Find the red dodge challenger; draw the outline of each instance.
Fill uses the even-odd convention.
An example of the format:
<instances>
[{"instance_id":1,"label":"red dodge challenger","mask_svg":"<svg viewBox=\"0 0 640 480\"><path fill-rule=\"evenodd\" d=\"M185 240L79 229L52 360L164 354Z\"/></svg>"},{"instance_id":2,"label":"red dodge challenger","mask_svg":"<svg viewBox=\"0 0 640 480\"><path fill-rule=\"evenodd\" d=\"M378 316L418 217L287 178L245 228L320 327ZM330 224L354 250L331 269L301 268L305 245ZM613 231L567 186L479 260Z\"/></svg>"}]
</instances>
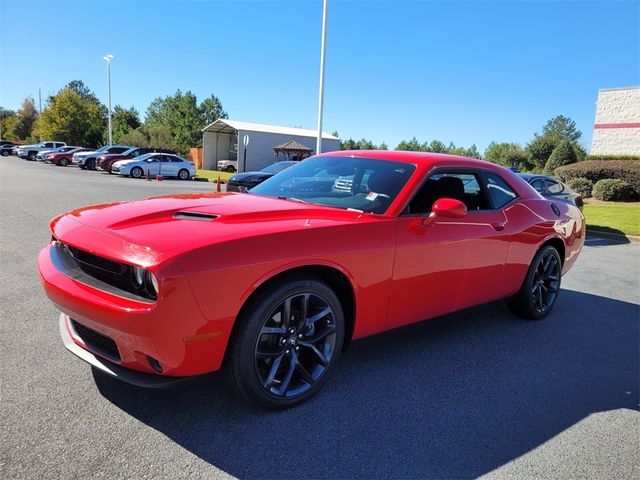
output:
<instances>
[{"instance_id":1,"label":"red dodge challenger","mask_svg":"<svg viewBox=\"0 0 640 480\"><path fill-rule=\"evenodd\" d=\"M66 348L105 373L140 386L158 386L224 368L239 395L267 408L285 409L306 400L323 388L349 341L497 299L508 299L512 312L533 321L547 316L559 297L561 277L575 263L584 241L585 219L575 206L546 199L513 172L486 161L427 153L374 151L343 151L314 156L272 177L245 194L231 193L186 194L86 207L55 217L51 222L52 241L39 253L39 271L46 294L62 312L58 326Z\"/></svg>"}]
</instances>

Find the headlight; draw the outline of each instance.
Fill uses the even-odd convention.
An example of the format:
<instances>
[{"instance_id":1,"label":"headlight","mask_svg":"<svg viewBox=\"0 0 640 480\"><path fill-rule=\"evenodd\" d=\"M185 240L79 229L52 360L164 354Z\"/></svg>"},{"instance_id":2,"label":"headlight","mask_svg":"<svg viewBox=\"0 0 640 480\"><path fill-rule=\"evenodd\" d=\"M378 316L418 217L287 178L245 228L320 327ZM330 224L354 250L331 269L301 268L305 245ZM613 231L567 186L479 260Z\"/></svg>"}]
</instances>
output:
<instances>
[{"instance_id":1,"label":"headlight","mask_svg":"<svg viewBox=\"0 0 640 480\"><path fill-rule=\"evenodd\" d=\"M147 290L151 296L156 297L158 292L158 283L157 279L153 273L149 271L146 271L146 286Z\"/></svg>"}]
</instances>

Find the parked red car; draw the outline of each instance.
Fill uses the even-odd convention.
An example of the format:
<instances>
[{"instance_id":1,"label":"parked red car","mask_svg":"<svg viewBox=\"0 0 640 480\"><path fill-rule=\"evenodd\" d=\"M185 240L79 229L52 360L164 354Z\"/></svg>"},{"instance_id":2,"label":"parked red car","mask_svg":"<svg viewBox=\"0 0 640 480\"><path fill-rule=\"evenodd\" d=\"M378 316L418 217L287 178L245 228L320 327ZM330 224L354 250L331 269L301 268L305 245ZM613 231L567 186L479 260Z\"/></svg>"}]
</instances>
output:
<instances>
[{"instance_id":1,"label":"parked red car","mask_svg":"<svg viewBox=\"0 0 640 480\"><path fill-rule=\"evenodd\" d=\"M54 152L50 153L45 156L45 162L49 162L55 165L60 166L66 166L72 163L73 154L76 153L88 151L91 151L91 149L80 147L74 147L73 149L66 151L62 152Z\"/></svg>"},{"instance_id":2,"label":"parked red car","mask_svg":"<svg viewBox=\"0 0 640 480\"><path fill-rule=\"evenodd\" d=\"M175 154L173 150L142 147L132 147L132 148L120 154L104 154L98 157L97 162L98 168L111 173L111 166L117 161L127 159L135 158L143 154L155 152Z\"/></svg>"},{"instance_id":3,"label":"parked red car","mask_svg":"<svg viewBox=\"0 0 640 480\"><path fill-rule=\"evenodd\" d=\"M348 151L314 156L270 178L245 194L229 193L186 194L86 207L58 216L51 221L52 240L39 254L38 265L45 292L61 311L60 332L66 348L105 373L137 385L158 386L225 367L236 391L243 397L268 408L288 408L311 397L326 383L344 348L352 340L497 299L508 299L511 310L527 319L541 319L550 313L560 293L561 276L573 266L584 243L585 219L575 205L547 200L516 174L490 162L445 155L412 152Z\"/></svg>"}]
</instances>

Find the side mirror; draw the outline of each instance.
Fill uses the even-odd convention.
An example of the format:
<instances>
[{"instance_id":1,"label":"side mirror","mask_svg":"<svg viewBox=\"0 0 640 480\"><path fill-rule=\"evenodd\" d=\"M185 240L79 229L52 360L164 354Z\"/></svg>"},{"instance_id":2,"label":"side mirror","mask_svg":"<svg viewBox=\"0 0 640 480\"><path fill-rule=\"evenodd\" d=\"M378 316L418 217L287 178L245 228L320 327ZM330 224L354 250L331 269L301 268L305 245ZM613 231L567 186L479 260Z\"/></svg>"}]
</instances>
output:
<instances>
[{"instance_id":1,"label":"side mirror","mask_svg":"<svg viewBox=\"0 0 640 480\"><path fill-rule=\"evenodd\" d=\"M461 218L467 215L467 209L465 204L459 200L448 198L440 198L433 204L432 211L427 217L419 218L415 220L409 225L409 229L415 234L422 235L426 233L427 227L431 227L436 220L441 217L450 218Z\"/></svg>"},{"instance_id":2,"label":"side mirror","mask_svg":"<svg viewBox=\"0 0 640 480\"><path fill-rule=\"evenodd\" d=\"M450 198L439 198L433 205L431 214L423 220L423 225L430 226L437 219L442 217L447 218L461 218L467 215L467 209L465 204L458 200Z\"/></svg>"}]
</instances>

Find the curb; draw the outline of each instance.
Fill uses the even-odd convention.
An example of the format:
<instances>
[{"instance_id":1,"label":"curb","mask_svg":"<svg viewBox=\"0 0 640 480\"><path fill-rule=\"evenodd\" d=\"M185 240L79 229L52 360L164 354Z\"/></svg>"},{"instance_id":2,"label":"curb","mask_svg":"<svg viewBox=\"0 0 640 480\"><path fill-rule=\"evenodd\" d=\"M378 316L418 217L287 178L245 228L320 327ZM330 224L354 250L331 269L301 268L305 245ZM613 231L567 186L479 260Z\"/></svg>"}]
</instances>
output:
<instances>
[{"instance_id":1,"label":"curb","mask_svg":"<svg viewBox=\"0 0 640 480\"><path fill-rule=\"evenodd\" d=\"M640 244L640 236L628 235L611 233L598 230L590 229L587 226L587 236L609 239L613 240L617 240L625 243Z\"/></svg>"}]
</instances>

